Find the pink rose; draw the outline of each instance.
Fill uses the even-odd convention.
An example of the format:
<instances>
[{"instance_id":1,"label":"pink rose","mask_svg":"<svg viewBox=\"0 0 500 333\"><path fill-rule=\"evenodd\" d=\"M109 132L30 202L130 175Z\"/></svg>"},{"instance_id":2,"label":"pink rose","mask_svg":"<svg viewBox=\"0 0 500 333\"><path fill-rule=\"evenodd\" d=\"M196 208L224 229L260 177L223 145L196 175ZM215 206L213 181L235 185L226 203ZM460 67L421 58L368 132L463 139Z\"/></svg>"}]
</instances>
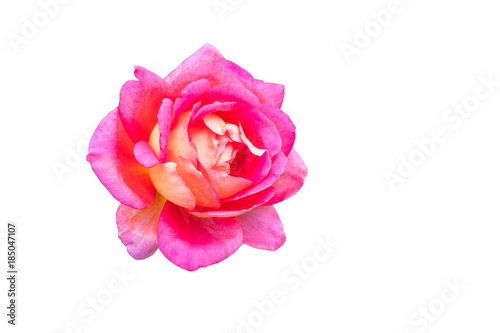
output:
<instances>
[{"instance_id":1,"label":"pink rose","mask_svg":"<svg viewBox=\"0 0 500 333\"><path fill-rule=\"evenodd\" d=\"M241 67L225 59L213 46L206 44L174 70L164 79L141 67L135 67L136 80L127 81L121 88L119 105L100 122L91 139L87 158L100 181L120 203L116 216L119 237L133 258L144 259L154 254L157 248L173 263L187 270L193 270L220 262L235 252L242 244L273 251L279 248L285 241L283 226L273 205L294 195L301 188L307 173L306 166L294 149L295 127L287 115L280 109L284 95L284 86L255 79Z\"/></svg>"}]
</instances>

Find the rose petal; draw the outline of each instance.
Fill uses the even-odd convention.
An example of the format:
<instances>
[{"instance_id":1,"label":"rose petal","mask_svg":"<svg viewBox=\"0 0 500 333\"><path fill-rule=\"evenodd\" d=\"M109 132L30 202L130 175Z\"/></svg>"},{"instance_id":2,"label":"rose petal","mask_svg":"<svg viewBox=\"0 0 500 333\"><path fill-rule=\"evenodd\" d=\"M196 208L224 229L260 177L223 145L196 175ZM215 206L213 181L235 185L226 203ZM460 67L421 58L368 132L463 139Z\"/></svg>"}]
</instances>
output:
<instances>
[{"instance_id":1,"label":"rose petal","mask_svg":"<svg viewBox=\"0 0 500 333\"><path fill-rule=\"evenodd\" d=\"M162 103L158 112L158 122L159 144L159 153L158 158L162 163L166 162L167 154L168 143L170 134L172 114L173 110L173 103L171 99L165 98Z\"/></svg>"},{"instance_id":2,"label":"rose petal","mask_svg":"<svg viewBox=\"0 0 500 333\"><path fill-rule=\"evenodd\" d=\"M222 200L231 196L241 191L251 185L252 181L248 179L233 176L229 175L222 171L212 170L207 170L208 178L210 182L215 190L219 198Z\"/></svg>"},{"instance_id":3,"label":"rose petal","mask_svg":"<svg viewBox=\"0 0 500 333\"><path fill-rule=\"evenodd\" d=\"M182 90L181 94L182 95L175 100L173 121L175 122L180 114L184 112L192 103L202 95L211 89L209 81L205 79L201 79L190 83Z\"/></svg>"},{"instance_id":4,"label":"rose petal","mask_svg":"<svg viewBox=\"0 0 500 333\"><path fill-rule=\"evenodd\" d=\"M149 144L149 143L144 141L140 141L134 146L133 151L135 157L138 163L147 168L150 168L160 163L153 149Z\"/></svg>"},{"instance_id":5,"label":"rose petal","mask_svg":"<svg viewBox=\"0 0 500 333\"><path fill-rule=\"evenodd\" d=\"M197 154L197 158L205 168L210 169L213 167L217 160L215 143L215 133L210 130L205 126L200 126L196 125L195 127L192 127L190 131L192 144L195 146Z\"/></svg>"},{"instance_id":6,"label":"rose petal","mask_svg":"<svg viewBox=\"0 0 500 333\"><path fill-rule=\"evenodd\" d=\"M176 265L184 269L191 271L217 263L225 259L235 252L241 246L243 239L243 235L241 227L236 218L198 218L182 211L179 207L167 202L164 207L159 220L158 227L158 246L167 259Z\"/></svg>"},{"instance_id":7,"label":"rose petal","mask_svg":"<svg viewBox=\"0 0 500 333\"><path fill-rule=\"evenodd\" d=\"M244 88L244 85L236 78L234 74L229 71L219 64L210 62L202 62L204 63L199 63L187 68L183 71L173 80L169 89L169 97L176 98L180 96L180 91L186 87L190 83L201 79L205 79L209 81L212 88L224 84L234 84Z\"/></svg>"},{"instance_id":8,"label":"rose petal","mask_svg":"<svg viewBox=\"0 0 500 333\"><path fill-rule=\"evenodd\" d=\"M238 155L231 165L232 168L231 175L242 178L249 179L253 183L257 183L261 181L269 172L272 165L272 161L269 152L266 150L262 156L254 156L248 153L246 153L242 161ZM239 164L243 164L239 167L237 165ZM244 150L239 151L244 153Z\"/></svg>"},{"instance_id":9,"label":"rose petal","mask_svg":"<svg viewBox=\"0 0 500 333\"><path fill-rule=\"evenodd\" d=\"M183 72L187 69L201 63L214 63L224 58L220 52L216 48L211 45L207 43L190 56L185 60L164 79L169 85Z\"/></svg>"},{"instance_id":10,"label":"rose petal","mask_svg":"<svg viewBox=\"0 0 500 333\"><path fill-rule=\"evenodd\" d=\"M272 157L281 150L281 140L280 135L276 127L271 120L258 110L254 108L248 108L246 109L242 109L218 114L227 122L236 124L239 122L244 130L247 138L258 148L268 150Z\"/></svg>"},{"instance_id":11,"label":"rose petal","mask_svg":"<svg viewBox=\"0 0 500 333\"><path fill-rule=\"evenodd\" d=\"M202 102L198 101L193 106L191 110L190 115L188 127L190 127L193 123L194 125L193 119L198 112L201 108L201 103Z\"/></svg>"},{"instance_id":12,"label":"rose petal","mask_svg":"<svg viewBox=\"0 0 500 333\"><path fill-rule=\"evenodd\" d=\"M274 195L276 189L269 188L250 196L238 200L226 202L222 202L221 207L217 210L199 209L187 210L187 212L196 216L201 217L232 217L241 215L259 206L266 204Z\"/></svg>"},{"instance_id":13,"label":"rose petal","mask_svg":"<svg viewBox=\"0 0 500 333\"><path fill-rule=\"evenodd\" d=\"M202 172L198 171L189 161L182 157L176 159L177 165L176 169L192 192L195 198L196 205L205 207L210 208L219 208L221 204L219 199L214 189L208 180L203 176Z\"/></svg>"},{"instance_id":14,"label":"rose petal","mask_svg":"<svg viewBox=\"0 0 500 333\"><path fill-rule=\"evenodd\" d=\"M262 206L256 208L249 212L239 216L237 218L242 228L244 237L243 242L245 244L260 249L274 251L282 246L287 238L283 230L283 226L278 214L273 206Z\"/></svg>"},{"instance_id":15,"label":"rose petal","mask_svg":"<svg viewBox=\"0 0 500 333\"><path fill-rule=\"evenodd\" d=\"M195 148L191 144L189 137L187 126L185 119L181 116L177 121L174 127L171 129L168 144L168 148L175 156L179 157L183 157L187 159L192 163L196 163L196 157Z\"/></svg>"},{"instance_id":16,"label":"rose petal","mask_svg":"<svg viewBox=\"0 0 500 333\"><path fill-rule=\"evenodd\" d=\"M118 236L127 249L128 253L135 259L139 260L148 258L155 253L158 247L157 242L157 225L161 211L166 200L158 192L152 204L143 210L137 210L122 204L121 203L117 211L116 216L118 231Z\"/></svg>"},{"instance_id":17,"label":"rose petal","mask_svg":"<svg viewBox=\"0 0 500 333\"><path fill-rule=\"evenodd\" d=\"M214 114L209 114L203 117L203 122L205 123L206 127L213 131L215 133L219 135L223 135L226 133L222 130L226 124L223 119L218 116Z\"/></svg>"},{"instance_id":18,"label":"rose petal","mask_svg":"<svg viewBox=\"0 0 500 333\"><path fill-rule=\"evenodd\" d=\"M220 171L229 172L230 170L230 165L231 163L234 159L237 152L235 148L233 147L233 143L227 141L224 145L220 144L219 147L223 147L218 154L218 158L216 163L214 164L213 169L216 170Z\"/></svg>"},{"instance_id":19,"label":"rose petal","mask_svg":"<svg viewBox=\"0 0 500 333\"><path fill-rule=\"evenodd\" d=\"M234 196L227 199L225 201L237 200L242 198L259 192L271 186L283 173L287 164L287 159L283 152L279 152L279 153L275 155L273 159L271 168L268 173L262 181L253 186L250 187L246 190L239 193Z\"/></svg>"},{"instance_id":20,"label":"rose petal","mask_svg":"<svg viewBox=\"0 0 500 333\"><path fill-rule=\"evenodd\" d=\"M211 113L206 115L202 118L203 122L211 131L220 136L227 134L232 141L240 143L243 142L241 135L241 127L230 123L226 123L222 118L215 114Z\"/></svg>"},{"instance_id":21,"label":"rose petal","mask_svg":"<svg viewBox=\"0 0 500 333\"><path fill-rule=\"evenodd\" d=\"M280 84L271 83L267 83L261 80L254 79L252 75L248 72L236 64L228 60L224 59L218 62L218 63L232 72L244 85L248 89L257 96L262 104L269 104L274 106L280 108L283 102L284 96L284 86Z\"/></svg>"},{"instance_id":22,"label":"rose petal","mask_svg":"<svg viewBox=\"0 0 500 333\"><path fill-rule=\"evenodd\" d=\"M250 107L255 107L259 105L259 100L255 95L245 88L241 86L235 84L227 83L215 87L211 89L201 96L200 100L204 106L215 102L236 102L239 108Z\"/></svg>"},{"instance_id":23,"label":"rose petal","mask_svg":"<svg viewBox=\"0 0 500 333\"><path fill-rule=\"evenodd\" d=\"M239 124L240 136L243 143L247 146L251 153L257 156L262 156L265 152L269 152L268 151L264 149L260 149L256 147L255 146L247 137L241 124Z\"/></svg>"},{"instance_id":24,"label":"rose petal","mask_svg":"<svg viewBox=\"0 0 500 333\"><path fill-rule=\"evenodd\" d=\"M151 180L159 193L168 200L182 207L189 209L193 209L196 205L195 197L192 192L176 169L177 165L173 162L168 162L163 164L159 164L152 168L148 169Z\"/></svg>"},{"instance_id":25,"label":"rose petal","mask_svg":"<svg viewBox=\"0 0 500 333\"><path fill-rule=\"evenodd\" d=\"M136 209L143 209L150 205L153 201L156 191L149 178L147 169L140 165L136 160L133 152L134 144L127 134L118 115L118 109L114 109L101 121L90 140L87 158L100 181L117 200L126 205Z\"/></svg>"},{"instance_id":26,"label":"rose petal","mask_svg":"<svg viewBox=\"0 0 500 333\"><path fill-rule=\"evenodd\" d=\"M202 106L196 113L193 112L190 123L194 124L207 115L214 113L212 112L223 111L229 111L236 110L239 106L237 102L219 102L217 101L210 104Z\"/></svg>"},{"instance_id":27,"label":"rose petal","mask_svg":"<svg viewBox=\"0 0 500 333\"><path fill-rule=\"evenodd\" d=\"M276 189L276 193L273 198L266 203L266 205L271 205L282 201L292 196L299 191L303 184L307 173L307 168L298 153L293 148L289 154L286 168L284 172L281 177L271 186Z\"/></svg>"},{"instance_id":28,"label":"rose petal","mask_svg":"<svg viewBox=\"0 0 500 333\"><path fill-rule=\"evenodd\" d=\"M163 99L167 96L167 84L162 78L151 72L136 65L134 74L139 81L127 81L122 87L120 92L119 111L124 127L132 140L133 142L148 141L150 133L157 122L157 114Z\"/></svg>"},{"instance_id":29,"label":"rose petal","mask_svg":"<svg viewBox=\"0 0 500 333\"><path fill-rule=\"evenodd\" d=\"M271 120L276 127L280 135L282 144L281 149L287 157L293 147L296 135L295 134L295 126L287 114L286 114L280 109L271 105L263 104L260 110L267 118Z\"/></svg>"}]
</instances>

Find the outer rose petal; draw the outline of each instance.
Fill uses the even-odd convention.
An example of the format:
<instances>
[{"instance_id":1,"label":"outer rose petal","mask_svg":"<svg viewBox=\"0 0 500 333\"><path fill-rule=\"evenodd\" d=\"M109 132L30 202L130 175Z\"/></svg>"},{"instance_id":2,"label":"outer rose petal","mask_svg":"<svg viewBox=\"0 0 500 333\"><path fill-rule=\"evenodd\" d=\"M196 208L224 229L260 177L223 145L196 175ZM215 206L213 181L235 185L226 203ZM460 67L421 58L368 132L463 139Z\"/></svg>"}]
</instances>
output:
<instances>
[{"instance_id":1,"label":"outer rose petal","mask_svg":"<svg viewBox=\"0 0 500 333\"><path fill-rule=\"evenodd\" d=\"M258 98L262 104L269 104L279 108L281 107L284 97L284 86L280 84L271 83L267 83L261 80L254 79L252 75L248 72L236 64L230 61L223 59L218 63L229 70L234 73L241 83L243 83L245 87L254 93Z\"/></svg>"},{"instance_id":2,"label":"outer rose petal","mask_svg":"<svg viewBox=\"0 0 500 333\"><path fill-rule=\"evenodd\" d=\"M209 81L211 86L215 87L219 85L232 83L244 88L244 86L234 75L234 74L224 69L219 63L203 62L187 68L183 71L173 80L169 90L169 97L176 98L180 96L180 91L190 83L201 79L205 79Z\"/></svg>"},{"instance_id":3,"label":"outer rose petal","mask_svg":"<svg viewBox=\"0 0 500 333\"><path fill-rule=\"evenodd\" d=\"M244 238L243 243L255 248L274 251L283 245L286 239L282 224L277 212L273 206L262 206L256 208L249 212L239 216L237 218L243 230Z\"/></svg>"},{"instance_id":4,"label":"outer rose petal","mask_svg":"<svg viewBox=\"0 0 500 333\"><path fill-rule=\"evenodd\" d=\"M214 63L224 58L220 52L216 48L211 45L207 43L185 60L164 79L169 84L171 84L175 78L176 78L185 70L198 64L206 62Z\"/></svg>"},{"instance_id":5,"label":"outer rose petal","mask_svg":"<svg viewBox=\"0 0 500 333\"><path fill-rule=\"evenodd\" d=\"M123 121L123 125L133 142L144 141L148 142L150 133L157 122L157 114L163 99L167 96L167 85L163 79L155 74L141 67L135 66L135 75L140 81L127 81L122 87L120 92L119 113Z\"/></svg>"},{"instance_id":6,"label":"outer rose petal","mask_svg":"<svg viewBox=\"0 0 500 333\"><path fill-rule=\"evenodd\" d=\"M158 247L157 242L157 226L160 214L162 210L165 200L161 195L157 194L152 205L142 210L137 210L121 204L118 209L116 215L118 231L118 236L127 249L128 253L135 259L139 260L148 258L155 253Z\"/></svg>"},{"instance_id":7,"label":"outer rose petal","mask_svg":"<svg viewBox=\"0 0 500 333\"><path fill-rule=\"evenodd\" d=\"M114 109L101 121L94 133L89 144L87 159L90 163L95 173L101 182L115 198L123 204L136 209L143 209L150 205L153 201L156 191L149 177L147 169L140 165L136 160L133 153L134 144L127 134L118 115L118 109Z\"/></svg>"},{"instance_id":8,"label":"outer rose petal","mask_svg":"<svg viewBox=\"0 0 500 333\"><path fill-rule=\"evenodd\" d=\"M295 126L287 114L286 114L280 109L271 105L263 104L260 111L268 118L273 122L279 132L281 138L282 144L281 149L287 157L293 147L296 135L295 134Z\"/></svg>"},{"instance_id":9,"label":"outer rose petal","mask_svg":"<svg viewBox=\"0 0 500 333\"><path fill-rule=\"evenodd\" d=\"M265 205L271 205L282 201L292 196L299 191L303 184L307 173L307 168L298 153L293 148L288 157L287 165L283 175L271 186L276 189L276 193L272 199L265 203Z\"/></svg>"},{"instance_id":10,"label":"outer rose petal","mask_svg":"<svg viewBox=\"0 0 500 333\"><path fill-rule=\"evenodd\" d=\"M235 252L241 245L243 241L243 235L241 227L236 218L198 218L186 213L180 208L169 202L164 205L158 224L158 246L165 257L178 266L184 269L192 271L217 263L225 259Z\"/></svg>"},{"instance_id":11,"label":"outer rose petal","mask_svg":"<svg viewBox=\"0 0 500 333\"><path fill-rule=\"evenodd\" d=\"M235 84L228 83L220 85L211 89L202 95L200 99L203 105L207 105L216 102L236 102L239 107L255 107L259 105L259 101L257 97L250 91L245 88Z\"/></svg>"}]
</instances>

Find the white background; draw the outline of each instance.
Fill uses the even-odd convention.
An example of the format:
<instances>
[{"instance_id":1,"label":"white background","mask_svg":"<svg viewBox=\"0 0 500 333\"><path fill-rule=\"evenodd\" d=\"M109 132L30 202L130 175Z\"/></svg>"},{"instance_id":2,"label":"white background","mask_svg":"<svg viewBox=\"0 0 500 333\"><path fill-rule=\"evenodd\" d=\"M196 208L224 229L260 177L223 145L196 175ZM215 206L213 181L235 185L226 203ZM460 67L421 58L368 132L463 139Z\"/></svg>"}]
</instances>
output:
<instances>
[{"instance_id":1,"label":"white background","mask_svg":"<svg viewBox=\"0 0 500 333\"><path fill-rule=\"evenodd\" d=\"M6 280L0 283L2 331L8 326L9 331L59 333L74 321L82 332L236 332L240 321L254 315L257 324L240 332L415 332L424 327L408 321L420 307L435 306L438 310L447 279L468 287L420 332L499 332L500 301L499 238L500 154L500 86L455 130L442 118L448 108L474 94L481 75L500 81L499 5L491 0L457 1L401 0L401 10L349 63L340 48L342 42L352 44L357 32L374 19L369 13L387 8L390 1L308 1L232 0L232 10L219 17L212 0L69 1L16 52L8 38L9 33L21 35L24 16L29 20L42 9L36 0L2 1L0 8L1 36L1 187L0 213L2 234L9 220L18 223L19 294L18 327L6 325ZM302 191L277 207L288 235L284 247L273 253L242 246L233 256L219 264L188 273L169 262L159 251L146 261L133 261L118 238L114 215L118 204L99 182L86 161L75 159L60 181L52 166L67 163L68 153L86 142L85 132L92 132L100 120L115 106L121 85L133 77L133 65L141 65L164 76L207 41L259 79L286 85L284 108L297 126L296 147L310 171ZM383 174L397 171L400 156L407 158L417 148L414 141L430 138L434 128L443 128L448 138L392 192ZM321 237L335 239L342 245L303 280L296 291L286 278L292 267L310 259ZM104 296L115 270L135 277L88 322L76 312L91 297ZM261 321L254 302L268 299L274 289L283 291L286 300ZM2 238L1 260L6 263L5 242Z\"/></svg>"}]
</instances>

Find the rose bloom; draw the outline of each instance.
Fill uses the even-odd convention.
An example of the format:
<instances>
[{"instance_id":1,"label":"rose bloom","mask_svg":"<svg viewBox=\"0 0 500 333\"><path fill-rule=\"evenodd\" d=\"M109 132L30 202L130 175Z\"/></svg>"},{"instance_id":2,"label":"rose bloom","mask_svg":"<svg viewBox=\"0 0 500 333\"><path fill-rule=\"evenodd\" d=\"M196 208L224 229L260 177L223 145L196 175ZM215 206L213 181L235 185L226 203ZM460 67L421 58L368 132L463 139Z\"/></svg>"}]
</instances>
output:
<instances>
[{"instance_id":1,"label":"rose bloom","mask_svg":"<svg viewBox=\"0 0 500 333\"><path fill-rule=\"evenodd\" d=\"M141 67L135 67L135 80L128 81L121 87L119 105L100 122L91 139L87 158L100 181L120 204L116 214L119 237L133 258L144 259L152 255L159 248L166 258L183 269L193 270L220 262L231 255L243 244L256 248L273 251L281 247L285 240L283 226L273 205L291 197L301 188L307 173L305 164L294 149L295 127L288 116L280 109L284 95L284 86L255 79L245 70L222 56L213 46L206 44L174 70L164 79Z\"/></svg>"}]
</instances>

